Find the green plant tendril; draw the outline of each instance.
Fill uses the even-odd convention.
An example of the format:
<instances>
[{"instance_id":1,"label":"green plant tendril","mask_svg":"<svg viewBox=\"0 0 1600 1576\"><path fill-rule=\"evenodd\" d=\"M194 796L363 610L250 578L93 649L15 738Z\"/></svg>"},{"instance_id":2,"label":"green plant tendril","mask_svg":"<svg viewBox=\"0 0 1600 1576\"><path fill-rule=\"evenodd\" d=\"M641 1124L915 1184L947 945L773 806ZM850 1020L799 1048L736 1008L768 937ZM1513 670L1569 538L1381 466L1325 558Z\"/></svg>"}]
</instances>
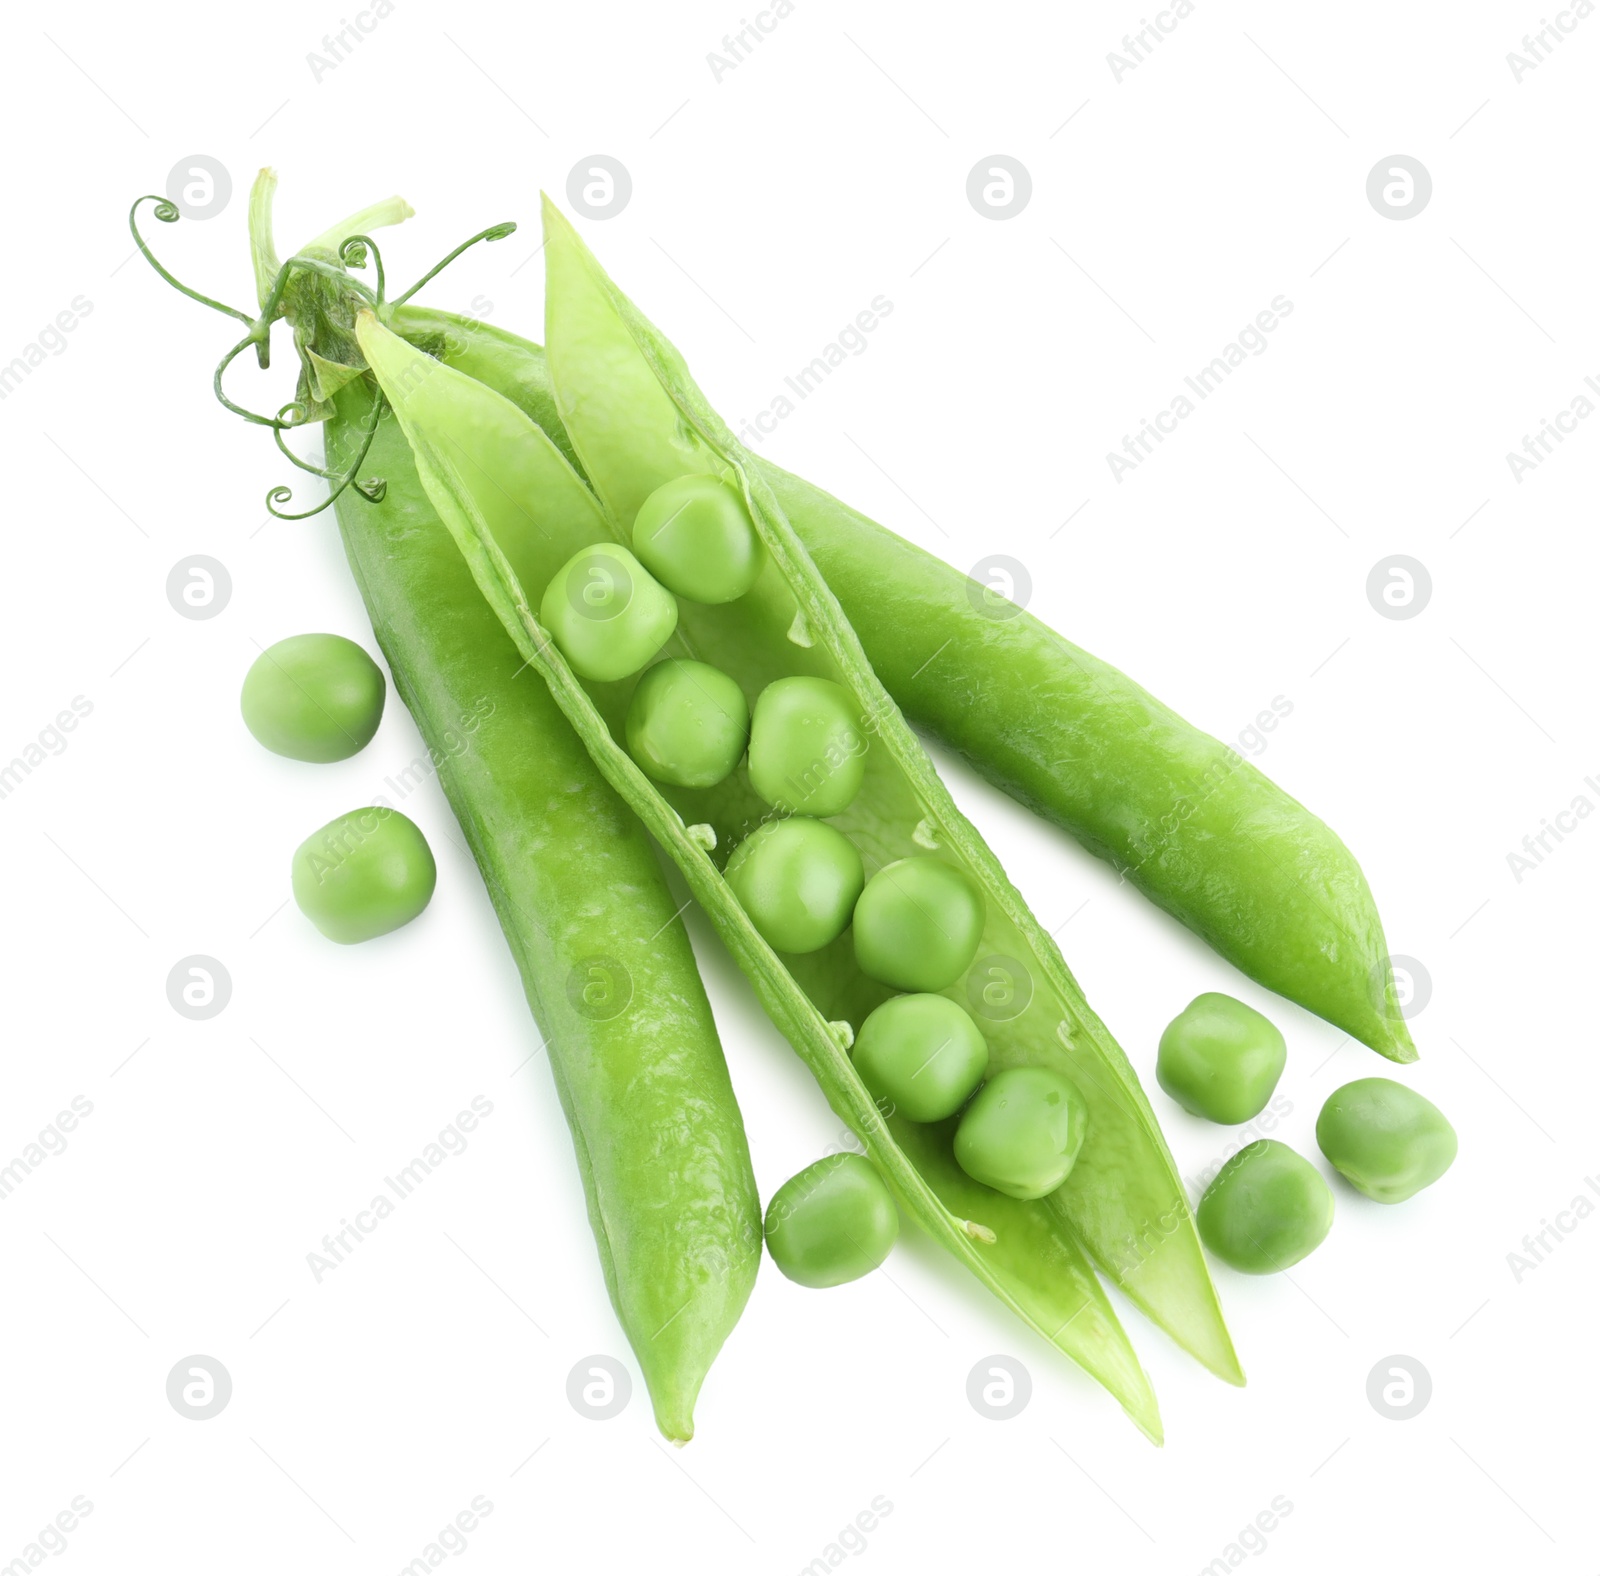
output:
<instances>
[{"instance_id":1,"label":"green plant tendril","mask_svg":"<svg viewBox=\"0 0 1600 1576\"><path fill-rule=\"evenodd\" d=\"M514 233L517 227L515 222L507 221L482 231L457 247L390 304L393 308L401 306L423 286L469 248L481 241L495 242Z\"/></svg>"},{"instance_id":2,"label":"green plant tendril","mask_svg":"<svg viewBox=\"0 0 1600 1576\"><path fill-rule=\"evenodd\" d=\"M307 424L306 408L297 400L282 406L276 416L267 416L238 405L223 392L222 382L229 365L246 350L254 346L261 370L270 366L270 331L281 310L283 295L295 269L320 273L357 294L375 309L384 306L385 276L380 250L369 235L352 235L341 243L337 253L344 268L318 257L295 255L280 266L259 316L254 317L182 284L154 255L137 228L137 211L142 202L153 202L156 220L170 225L182 216L176 202L152 193L137 197L129 211L129 225L140 254L167 283L189 298L244 323L250 331L222 357L213 374L213 393L222 406L249 423L270 428L278 449L292 464L331 483L330 495L307 511L286 514L276 506L290 501L293 489L283 484L271 489L265 498L268 511L275 518L295 521L310 518L328 507L347 488L352 487L372 503L382 502L388 486L384 477L355 478L370 449L386 402L380 391L375 394L372 413L353 463L344 472L334 472L298 457L287 445L284 433ZM497 241L515 232L517 225L509 221L488 228L458 246L389 306L400 306L465 251L481 241ZM376 287L370 286L347 270L365 267L370 258L375 271Z\"/></svg>"},{"instance_id":3,"label":"green plant tendril","mask_svg":"<svg viewBox=\"0 0 1600 1576\"><path fill-rule=\"evenodd\" d=\"M137 223L137 210L141 203L148 201L155 203L154 214L158 221L169 224L176 222L180 215L180 209L170 199L153 194L146 194L136 199L129 211L129 226L138 249L160 276L181 293L202 304L252 326L254 321L249 315L205 295L183 284L158 261L140 233Z\"/></svg>"},{"instance_id":4,"label":"green plant tendril","mask_svg":"<svg viewBox=\"0 0 1600 1576\"><path fill-rule=\"evenodd\" d=\"M385 273L380 251L377 245L368 235L356 234L346 239L339 248L339 258L349 268L362 268L366 266L369 254L375 271L376 281L376 305L383 305L385 285Z\"/></svg>"},{"instance_id":5,"label":"green plant tendril","mask_svg":"<svg viewBox=\"0 0 1600 1576\"><path fill-rule=\"evenodd\" d=\"M342 474L330 472L301 461L288 450L282 441L281 429L275 433L279 447L294 463L331 481L337 481L326 498L308 510L298 513L285 513L275 506L289 501L293 494L290 487L282 485L272 488L266 496L266 504L269 514L281 520L296 521L310 518L328 507L348 487L354 485L357 491L374 503L381 501L386 492L386 480L373 477L361 482L355 482L356 473L363 463L376 433L385 403L384 395L377 393L374 398L372 416L363 431L360 449L350 467ZM299 408L291 404L285 410Z\"/></svg>"}]
</instances>

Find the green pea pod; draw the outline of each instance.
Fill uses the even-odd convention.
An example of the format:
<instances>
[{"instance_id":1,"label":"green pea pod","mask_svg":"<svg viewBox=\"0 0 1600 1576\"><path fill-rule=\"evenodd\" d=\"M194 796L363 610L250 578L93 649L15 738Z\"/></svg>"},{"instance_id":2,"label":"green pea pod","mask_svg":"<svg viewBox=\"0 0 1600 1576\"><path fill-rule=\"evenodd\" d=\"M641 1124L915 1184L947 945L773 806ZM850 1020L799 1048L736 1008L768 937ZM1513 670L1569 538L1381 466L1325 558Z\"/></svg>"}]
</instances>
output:
<instances>
[{"instance_id":1,"label":"green pea pod","mask_svg":"<svg viewBox=\"0 0 1600 1576\"><path fill-rule=\"evenodd\" d=\"M356 214L296 256L310 266L279 269L270 226L275 176L263 170L250 197L251 246L263 315L251 330L263 340L275 314L290 318L302 358L302 411L320 409L329 460L351 476L361 457L378 468L385 485L334 488L345 550L392 674L477 861L523 980L571 1130L608 1292L644 1375L662 1434L679 1443L693 1436L693 1406L706 1373L747 1302L761 1258L760 1210L742 1121L685 929L644 829L597 771L543 684L531 683L421 486L404 434L351 359L354 296L338 265L346 238L410 214L398 198ZM246 315L195 297L244 321Z\"/></svg>"},{"instance_id":2,"label":"green pea pod","mask_svg":"<svg viewBox=\"0 0 1600 1576\"><path fill-rule=\"evenodd\" d=\"M400 426L386 413L367 456L389 483L380 504L348 489L335 504L346 551L398 689L419 728L483 876L523 979L572 1133L609 1294L646 1377L661 1433L677 1442L691 1438L693 1405L705 1374L748 1300L760 1259L760 1211L743 1126L687 936L642 826L599 774L543 684L532 683L423 490ZM337 392L324 434L335 464L353 458L370 417L371 386L360 382Z\"/></svg>"},{"instance_id":3,"label":"green pea pod","mask_svg":"<svg viewBox=\"0 0 1600 1576\"><path fill-rule=\"evenodd\" d=\"M752 686L796 671L834 679L852 690L876 738L861 799L837 821L874 864L935 849L978 881L988 901L984 951L1022 976L1023 988L1010 1022L991 1022L992 1067L1035 1063L1054 1066L1077 1082L1091 1106L1091 1132L1072 1177L1043 1207L1076 1229L1092 1254L1155 1320L1226 1378L1240 1377L1176 1172L1131 1067L1087 1006L1055 949L937 779L922 750L872 674L849 628L759 476L689 382L675 356L606 280L569 229L555 216L549 240L552 324L559 345L564 314L573 322L580 393L564 386L559 350L551 352L561 416L612 517L603 536L620 537L632 504L676 474L723 470L740 484L771 562L751 594L726 608L720 629L686 607L682 641L667 648L733 667ZM917 1218L1025 1317L1024 1299L975 1244L988 1235L995 1194L918 1173L906 1146L932 1141L930 1128L912 1136L873 1106L829 1022L857 1021L884 996L837 946L786 967L753 930L705 849L711 835L726 850L759 807L747 786L662 794L635 767L613 736L630 684L584 688L571 673L530 611L531 596L566 558L598 537L552 528L575 511L582 483L538 427L507 401L411 351L367 316L358 325L361 350L400 414L431 495L528 662L542 673L605 773L676 860L770 1011ZM542 489L500 485L497 475L531 475L538 453L548 487L568 494L553 502ZM519 576L513 565L543 556L538 575ZM1044 1330L1070 1350L1076 1331Z\"/></svg>"},{"instance_id":4,"label":"green pea pod","mask_svg":"<svg viewBox=\"0 0 1600 1576\"><path fill-rule=\"evenodd\" d=\"M854 626L882 682L915 723L968 758L979 772L1014 798L1066 829L1251 978L1306 1008L1391 1060L1409 1063L1417 1054L1401 1012L1381 922L1361 867L1335 832L1235 751L1192 726L1129 678L959 572L793 475L762 465L763 474Z\"/></svg>"},{"instance_id":5,"label":"green pea pod","mask_svg":"<svg viewBox=\"0 0 1600 1576\"><path fill-rule=\"evenodd\" d=\"M991 783L1069 832L1246 974L1399 1063L1417 1059L1396 995L1381 921L1361 867L1333 830L1230 748L1188 723L1127 676L951 567L802 479L754 455L749 460L771 489L850 620L879 678L912 723L964 755ZM399 332L518 403L572 459L540 348L497 327L408 306L395 315Z\"/></svg>"}]
</instances>

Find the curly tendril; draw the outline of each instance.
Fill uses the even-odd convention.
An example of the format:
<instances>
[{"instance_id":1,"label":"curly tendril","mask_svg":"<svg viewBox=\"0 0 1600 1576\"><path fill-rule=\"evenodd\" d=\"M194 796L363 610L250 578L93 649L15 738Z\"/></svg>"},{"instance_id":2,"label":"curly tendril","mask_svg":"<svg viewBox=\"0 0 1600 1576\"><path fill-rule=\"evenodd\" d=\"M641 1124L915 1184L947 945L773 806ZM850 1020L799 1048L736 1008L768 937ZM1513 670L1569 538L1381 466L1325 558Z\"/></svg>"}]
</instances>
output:
<instances>
[{"instance_id":1,"label":"curly tendril","mask_svg":"<svg viewBox=\"0 0 1600 1576\"><path fill-rule=\"evenodd\" d=\"M480 242L492 242L500 240L514 233L517 228L515 222L507 221L480 232L457 247L414 283L411 287L389 304L394 307L401 306L421 288L464 252Z\"/></svg>"},{"instance_id":2,"label":"curly tendril","mask_svg":"<svg viewBox=\"0 0 1600 1576\"><path fill-rule=\"evenodd\" d=\"M385 498L388 484L383 477L356 478L372 446L386 403L383 393L375 391L370 419L362 430L358 452L348 468L338 473L303 459L291 451L284 434L308 424L309 411L298 399L282 406L274 417L256 412L235 403L223 391L223 377L235 359L253 346L261 369L270 367L270 328L283 310L283 297L296 271L319 273L348 289L374 308L401 306L458 257L477 243L498 241L516 232L516 223L507 221L484 230L459 245L392 303L385 303L385 274L380 250L369 235L349 235L338 247L339 264L300 253L280 266L258 317L233 308L181 283L154 255L138 229L139 205L151 201L156 221L171 225L182 216L175 201L153 193L137 197L129 211L129 225L140 254L169 285L188 297L246 325L249 332L222 357L213 374L213 392L223 407L250 423L270 429L279 451L295 466L330 483L330 495L310 509L292 514L277 507L291 501L294 492L287 484L274 487L266 495L266 506L273 518L302 521L323 511L349 487L374 504ZM376 286L369 285L347 270L364 268L371 262Z\"/></svg>"},{"instance_id":3,"label":"curly tendril","mask_svg":"<svg viewBox=\"0 0 1600 1576\"><path fill-rule=\"evenodd\" d=\"M148 201L155 203L154 214L158 221L167 224L175 223L180 216L180 209L171 199L154 194L146 194L136 199L129 211L129 226L138 249L160 276L181 293L202 304L252 326L255 320L249 315L203 294L183 284L157 260L138 229L137 212L141 203Z\"/></svg>"},{"instance_id":4,"label":"curly tendril","mask_svg":"<svg viewBox=\"0 0 1600 1576\"><path fill-rule=\"evenodd\" d=\"M342 473L325 470L300 459L288 449L282 438L282 427L296 425L286 421L274 432L278 447L295 464L334 483L327 497L308 510L297 513L285 513L276 506L287 502L293 497L292 489L284 484L272 488L266 496L266 506L272 517L288 521L305 520L323 511L351 486L372 503L381 502L386 493L386 479L373 477L357 482L356 475L365 460L374 438L385 404L384 396L380 392L374 396L371 418L363 430L360 447L351 465ZM280 418L287 411L300 409L292 403L280 410Z\"/></svg>"},{"instance_id":5,"label":"curly tendril","mask_svg":"<svg viewBox=\"0 0 1600 1576\"><path fill-rule=\"evenodd\" d=\"M358 234L348 237L339 247L339 259L349 268L365 268L370 255L376 278L375 295L375 304L380 306L384 303L385 275L381 254L377 245L369 236Z\"/></svg>"}]
</instances>

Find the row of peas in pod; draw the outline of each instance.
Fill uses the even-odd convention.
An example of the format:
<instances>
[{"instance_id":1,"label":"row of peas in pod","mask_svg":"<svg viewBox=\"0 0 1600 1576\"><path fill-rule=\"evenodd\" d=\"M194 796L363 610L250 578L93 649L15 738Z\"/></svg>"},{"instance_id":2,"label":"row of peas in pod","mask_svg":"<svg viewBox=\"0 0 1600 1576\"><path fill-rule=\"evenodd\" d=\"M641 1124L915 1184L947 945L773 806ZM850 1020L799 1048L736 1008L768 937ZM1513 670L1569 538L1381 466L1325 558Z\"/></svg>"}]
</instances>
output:
<instances>
[{"instance_id":1,"label":"row of peas in pod","mask_svg":"<svg viewBox=\"0 0 1600 1576\"><path fill-rule=\"evenodd\" d=\"M678 598L701 604L731 603L749 592L760 574L763 553L742 497L723 477L696 474L671 480L646 498L633 523L632 548L604 542L578 552L551 578L541 599L540 618L577 675L609 683L640 673L623 727L627 750L643 772L664 785L704 790L727 780L744 759L751 787L780 817L766 820L731 852L724 875L755 928L777 952L814 953L852 929L855 961L867 978L901 991L865 1017L853 1046L855 1065L870 1093L912 1122L937 1123L962 1113L954 1135L955 1158L973 1179L1018 1199L1039 1199L1066 1181L1084 1140L1088 1109L1077 1086L1050 1068L1010 1068L984 1082L989 1048L971 1015L941 992L961 981L976 955L985 924L984 898L965 872L929 854L895 860L867 879L860 851L826 818L846 812L864 784L868 741L850 695L841 685L817 676L780 677L763 687L751 707L735 678L708 663L672 657L650 665L679 625ZM836 1285L877 1267L895 1240L898 1216L871 1164L840 1165L837 1155L797 1176L773 1197L766 1237L780 1269L805 1285Z\"/></svg>"}]
</instances>

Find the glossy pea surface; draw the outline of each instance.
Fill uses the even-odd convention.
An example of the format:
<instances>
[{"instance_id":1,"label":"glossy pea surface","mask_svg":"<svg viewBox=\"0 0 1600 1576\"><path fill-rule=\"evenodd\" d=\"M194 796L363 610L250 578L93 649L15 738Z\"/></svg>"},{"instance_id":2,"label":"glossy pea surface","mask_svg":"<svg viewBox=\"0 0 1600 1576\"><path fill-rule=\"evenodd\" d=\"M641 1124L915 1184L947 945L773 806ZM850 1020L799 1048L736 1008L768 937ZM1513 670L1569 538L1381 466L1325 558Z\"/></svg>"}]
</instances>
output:
<instances>
[{"instance_id":1,"label":"glossy pea surface","mask_svg":"<svg viewBox=\"0 0 1600 1576\"><path fill-rule=\"evenodd\" d=\"M1248 1122L1266 1107L1286 1063L1286 1046L1281 1032L1265 1017L1246 1004L1222 993L1208 992L1197 997L1166 1028L1159 1043L1156 1075L1163 1090L1188 1112L1224 1125Z\"/></svg>"},{"instance_id":2,"label":"glossy pea surface","mask_svg":"<svg viewBox=\"0 0 1600 1576\"><path fill-rule=\"evenodd\" d=\"M847 1153L826 1157L792 1177L772 1195L765 1217L765 1241L775 1263L787 1278L807 1287L824 1288L847 1283L873 1271L886 1259L898 1235L898 1215L891 1195L871 1163L863 1156Z\"/></svg>"},{"instance_id":3,"label":"glossy pea surface","mask_svg":"<svg viewBox=\"0 0 1600 1576\"><path fill-rule=\"evenodd\" d=\"M603 541L572 556L552 577L541 601L540 618L571 667L582 677L599 681L619 680L641 670L677 628L678 608L673 597L624 546Z\"/></svg>"},{"instance_id":4,"label":"glossy pea surface","mask_svg":"<svg viewBox=\"0 0 1600 1576\"><path fill-rule=\"evenodd\" d=\"M914 856L888 864L868 881L854 915L854 944L857 963L870 978L906 991L938 992L960 979L975 957L984 927L984 902L975 882L963 871L932 856Z\"/></svg>"},{"instance_id":5,"label":"glossy pea surface","mask_svg":"<svg viewBox=\"0 0 1600 1576\"><path fill-rule=\"evenodd\" d=\"M354 944L395 930L418 916L428 904L436 884L436 864L423 833L408 817L388 807L365 807L337 817L307 838L293 855L291 871L293 897L301 910L329 940Z\"/></svg>"},{"instance_id":6,"label":"glossy pea surface","mask_svg":"<svg viewBox=\"0 0 1600 1576\"><path fill-rule=\"evenodd\" d=\"M853 1048L855 1067L871 1093L911 1121L924 1123L942 1120L958 1111L982 1080L988 1057L987 1043L970 1014L944 996L918 993L894 997L878 1006L863 1022Z\"/></svg>"},{"instance_id":7,"label":"glossy pea surface","mask_svg":"<svg viewBox=\"0 0 1600 1576\"><path fill-rule=\"evenodd\" d=\"M1412 1089L1387 1078L1373 1077L1350 1082L1331 1093L1318 1117L1316 1132L1319 1149L1335 1168L1359 1191L1380 1203L1402 1202L1439 1179L1449 1168L1457 1155L1457 1134L1437 1106Z\"/></svg>"},{"instance_id":8,"label":"glossy pea surface","mask_svg":"<svg viewBox=\"0 0 1600 1576\"><path fill-rule=\"evenodd\" d=\"M1071 1174L1087 1130L1087 1105L1075 1084L1051 1068L1021 1067L1004 1070L984 1085L961 1118L953 1141L957 1162L970 1177L1013 1198L1032 1201L1056 1190Z\"/></svg>"},{"instance_id":9,"label":"glossy pea surface","mask_svg":"<svg viewBox=\"0 0 1600 1576\"><path fill-rule=\"evenodd\" d=\"M856 798L863 781L868 740L860 727L857 705L842 685L815 677L790 677L773 681L758 694L752 716L749 763L750 780L765 802L789 812L813 816L840 814Z\"/></svg>"},{"instance_id":10,"label":"glossy pea surface","mask_svg":"<svg viewBox=\"0 0 1600 1576\"><path fill-rule=\"evenodd\" d=\"M699 788L711 787L729 777L744 750L748 736L749 710L741 689L729 675L710 665L692 660L668 660L651 667L639 680L627 714L625 732L628 748L636 763L654 780L677 786Z\"/></svg>"},{"instance_id":11,"label":"glossy pea surface","mask_svg":"<svg viewBox=\"0 0 1600 1576\"><path fill-rule=\"evenodd\" d=\"M733 892L763 938L777 951L803 954L818 950L844 933L863 887L864 873L859 852L843 834L821 822L797 817L766 824L741 843L731 856L725 874Z\"/></svg>"},{"instance_id":12,"label":"glossy pea surface","mask_svg":"<svg viewBox=\"0 0 1600 1576\"><path fill-rule=\"evenodd\" d=\"M1321 1245L1331 1226L1335 1209L1332 1192L1318 1170L1297 1152L1275 1140L1257 1140L1241 1150L1228 1161L1203 1194L1196 1215L1201 1239L1214 1255L1238 1271L1250 1274L1272 1274L1296 1264Z\"/></svg>"},{"instance_id":13,"label":"glossy pea surface","mask_svg":"<svg viewBox=\"0 0 1600 1576\"><path fill-rule=\"evenodd\" d=\"M280 640L262 652L247 672L240 698L241 715L252 735L269 750L292 759L322 763L344 760L362 750L376 732L386 699L383 672L363 648L342 636L310 632Z\"/></svg>"},{"instance_id":14,"label":"glossy pea surface","mask_svg":"<svg viewBox=\"0 0 1600 1576\"><path fill-rule=\"evenodd\" d=\"M755 531L741 495L715 475L690 475L667 481L646 499L635 518L632 537L635 554L666 587L678 595L699 603L718 604L735 600L750 589L760 569L760 553Z\"/></svg>"}]
</instances>

